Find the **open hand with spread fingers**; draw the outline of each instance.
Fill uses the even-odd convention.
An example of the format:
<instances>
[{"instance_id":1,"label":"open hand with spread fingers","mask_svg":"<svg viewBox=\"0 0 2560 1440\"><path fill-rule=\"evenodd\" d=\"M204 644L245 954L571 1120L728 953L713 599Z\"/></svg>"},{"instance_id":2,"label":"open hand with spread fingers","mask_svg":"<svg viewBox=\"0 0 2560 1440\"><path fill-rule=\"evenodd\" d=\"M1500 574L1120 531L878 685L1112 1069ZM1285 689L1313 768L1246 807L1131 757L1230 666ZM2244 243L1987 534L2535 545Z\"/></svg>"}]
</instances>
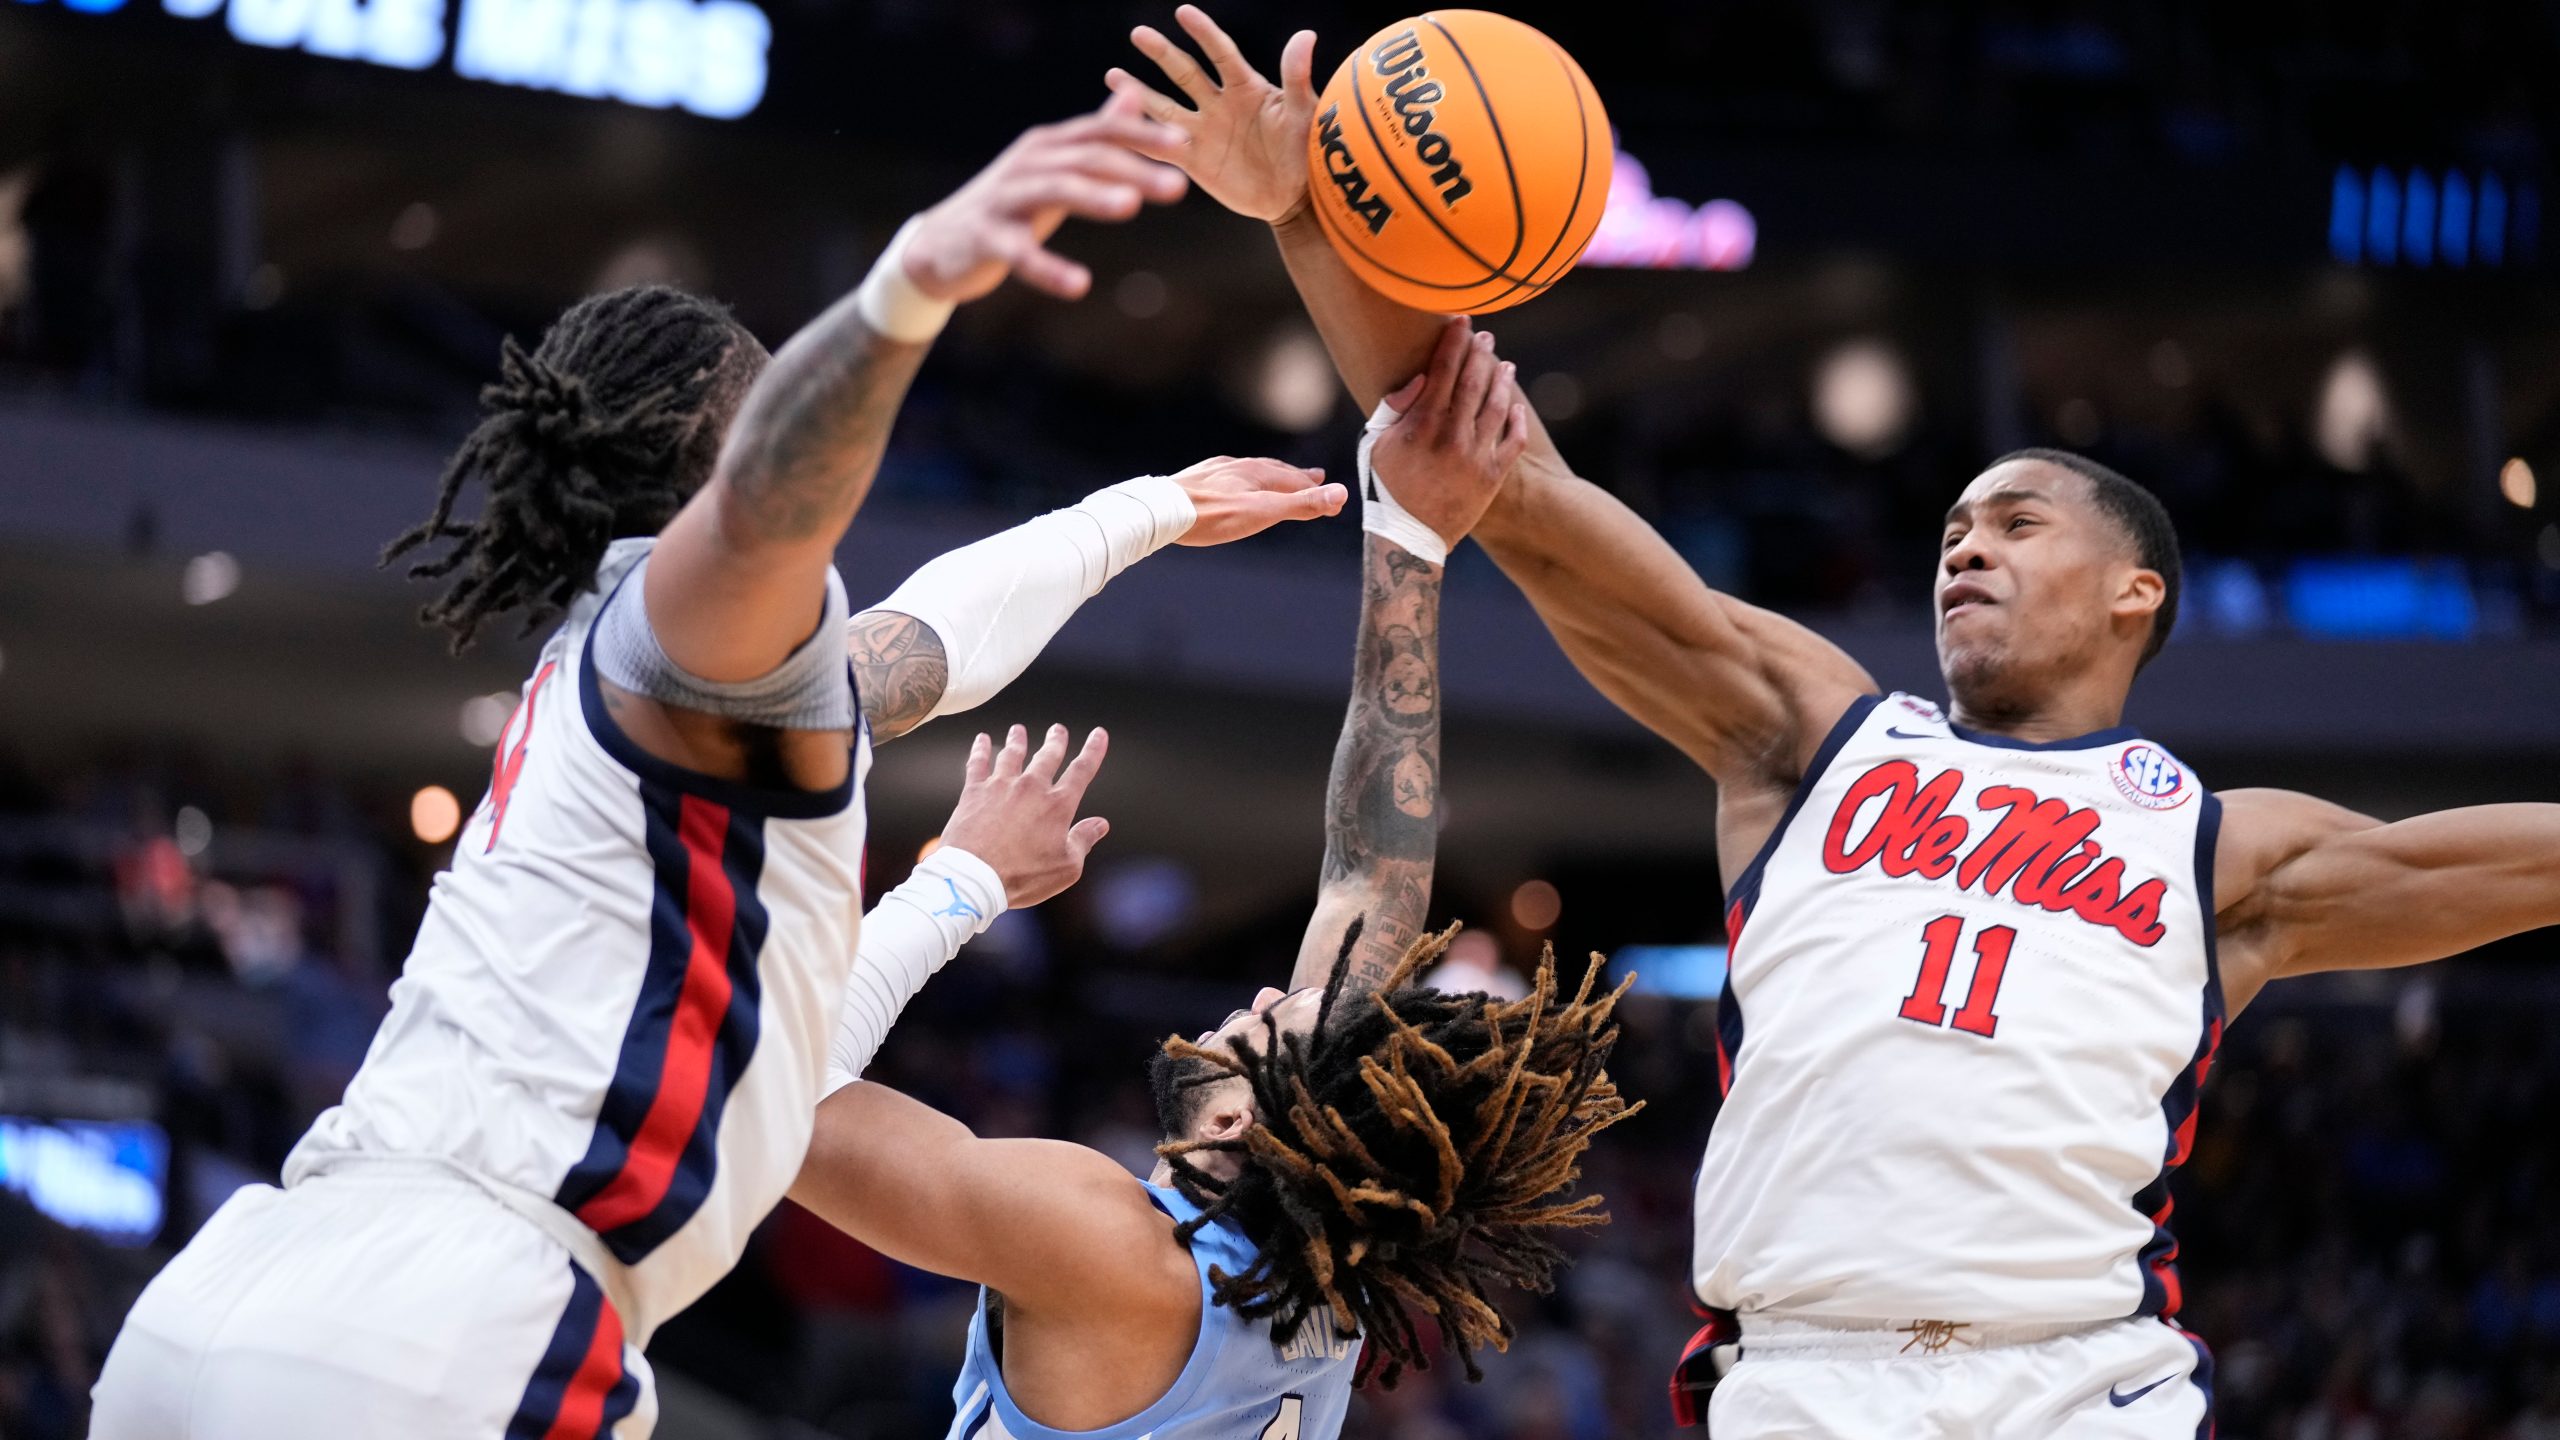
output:
<instances>
[{"instance_id":1,"label":"open hand with spread fingers","mask_svg":"<svg viewBox=\"0 0 2560 1440\"><path fill-rule=\"evenodd\" d=\"M1311 72L1315 33L1301 30L1286 43L1280 61L1281 82L1276 86L1247 62L1231 37L1197 6L1185 4L1176 9L1177 21L1210 61L1207 70L1184 48L1151 26L1133 29L1132 42L1191 103L1187 105L1155 89L1125 69L1113 68L1104 77L1115 97L1142 103L1145 116L1160 127L1160 140L1135 144L1140 153L1179 167L1216 200L1238 214L1277 224L1308 204L1306 145L1316 101Z\"/></svg>"},{"instance_id":2,"label":"open hand with spread fingers","mask_svg":"<svg viewBox=\"0 0 2560 1440\"><path fill-rule=\"evenodd\" d=\"M984 733L975 737L967 764L962 796L943 832L943 842L980 858L1003 879L1008 908L1028 907L1057 895L1080 878L1086 857L1108 832L1108 821L1100 817L1075 818L1083 798L1108 751L1108 733L1098 728L1089 733L1081 750L1068 760L1069 732L1064 725L1051 726L1037 752L1030 749L1025 727L1015 725L1000 748Z\"/></svg>"},{"instance_id":3,"label":"open hand with spread fingers","mask_svg":"<svg viewBox=\"0 0 2560 1440\"><path fill-rule=\"evenodd\" d=\"M1142 157L1171 149L1181 133L1146 118L1139 98L1115 96L1094 113L1026 131L965 185L918 217L904 256L907 277L926 297L959 304L988 294L1009 274L1058 298L1079 299L1092 285L1089 269L1046 248L1046 243L1069 216L1102 221L1127 220L1146 203L1171 203L1183 194L1187 183L1179 170Z\"/></svg>"}]
</instances>

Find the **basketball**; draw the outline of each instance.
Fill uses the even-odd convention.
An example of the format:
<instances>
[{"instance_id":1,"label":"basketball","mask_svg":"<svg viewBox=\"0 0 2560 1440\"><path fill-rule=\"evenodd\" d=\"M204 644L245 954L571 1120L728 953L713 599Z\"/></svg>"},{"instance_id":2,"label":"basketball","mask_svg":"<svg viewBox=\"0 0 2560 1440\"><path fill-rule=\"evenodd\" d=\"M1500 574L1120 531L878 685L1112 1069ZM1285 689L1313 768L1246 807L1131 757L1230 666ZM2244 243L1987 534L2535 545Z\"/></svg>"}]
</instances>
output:
<instances>
[{"instance_id":1,"label":"basketball","mask_svg":"<svg viewBox=\"0 0 2560 1440\"><path fill-rule=\"evenodd\" d=\"M1383 294L1412 307L1442 313L1485 313L1507 308L1542 293L1571 269L1596 229L1610 191L1613 138L1600 98L1578 64L1548 37L1530 25L1484 10L1429 11L1379 30L1341 64L1320 95L1309 139L1310 190L1316 215L1350 268Z\"/></svg>"}]
</instances>

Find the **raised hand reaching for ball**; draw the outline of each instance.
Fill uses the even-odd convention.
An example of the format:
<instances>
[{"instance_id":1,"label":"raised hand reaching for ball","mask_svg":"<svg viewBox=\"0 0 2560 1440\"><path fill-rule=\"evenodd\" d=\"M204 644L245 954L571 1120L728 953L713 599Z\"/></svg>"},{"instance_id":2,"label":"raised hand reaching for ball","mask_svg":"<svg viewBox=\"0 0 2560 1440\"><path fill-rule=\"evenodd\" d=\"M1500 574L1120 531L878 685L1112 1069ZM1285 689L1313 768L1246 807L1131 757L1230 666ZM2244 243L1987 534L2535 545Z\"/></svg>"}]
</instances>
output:
<instances>
[{"instance_id":1,"label":"raised hand reaching for ball","mask_svg":"<svg viewBox=\"0 0 2560 1440\"><path fill-rule=\"evenodd\" d=\"M1141 105L1146 117L1171 131L1159 144L1138 144L1140 153L1180 168L1203 190L1235 213L1277 224L1308 205L1306 144L1316 99L1311 80L1315 33L1301 30L1283 48L1276 86L1246 61L1233 39L1196 5L1182 5L1175 19L1210 61L1206 70L1187 50L1153 27L1139 26L1130 33L1133 43L1192 104L1172 99L1122 68L1111 68L1104 79L1114 95Z\"/></svg>"}]
</instances>

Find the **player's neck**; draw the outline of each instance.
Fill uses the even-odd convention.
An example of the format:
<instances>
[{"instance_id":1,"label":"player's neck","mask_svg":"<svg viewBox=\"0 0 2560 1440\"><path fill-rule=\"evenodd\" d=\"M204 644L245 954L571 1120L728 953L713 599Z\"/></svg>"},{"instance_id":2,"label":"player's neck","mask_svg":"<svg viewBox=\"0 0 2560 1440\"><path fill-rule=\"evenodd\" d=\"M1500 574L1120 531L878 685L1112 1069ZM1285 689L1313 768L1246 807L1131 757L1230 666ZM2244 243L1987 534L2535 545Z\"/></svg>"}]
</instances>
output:
<instances>
[{"instance_id":1,"label":"player's neck","mask_svg":"<svg viewBox=\"0 0 2560 1440\"><path fill-rule=\"evenodd\" d=\"M1950 714L1955 723L1968 729L2030 743L2045 743L2071 739L2109 729L2123 723L2123 695L2067 686L2059 690L2029 698L1951 698Z\"/></svg>"}]
</instances>

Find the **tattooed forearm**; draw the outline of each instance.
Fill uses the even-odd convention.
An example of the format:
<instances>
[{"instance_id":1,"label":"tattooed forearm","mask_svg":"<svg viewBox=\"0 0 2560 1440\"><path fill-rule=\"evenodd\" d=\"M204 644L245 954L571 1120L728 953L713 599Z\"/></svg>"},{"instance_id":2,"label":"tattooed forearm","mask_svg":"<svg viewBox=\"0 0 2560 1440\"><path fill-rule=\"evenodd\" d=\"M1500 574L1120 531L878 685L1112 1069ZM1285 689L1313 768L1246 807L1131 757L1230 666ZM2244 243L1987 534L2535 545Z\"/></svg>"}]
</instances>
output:
<instances>
[{"instance_id":1,"label":"tattooed forearm","mask_svg":"<svg viewBox=\"0 0 2560 1440\"><path fill-rule=\"evenodd\" d=\"M1326 845L1321 875L1319 914L1331 916L1366 915L1364 932L1352 958L1348 983L1354 991L1377 988L1421 930L1427 915L1440 812L1440 702L1437 654L1441 569L1374 535L1365 538L1365 582L1352 697L1329 777L1326 805ZM1305 975L1312 962L1328 974L1340 939L1339 926L1325 925L1331 934L1310 933L1300 959L1301 983L1320 983L1325 974Z\"/></svg>"},{"instance_id":2,"label":"tattooed forearm","mask_svg":"<svg viewBox=\"0 0 2560 1440\"><path fill-rule=\"evenodd\" d=\"M854 297L847 296L785 345L751 389L732 428L720 468L729 490L723 523L741 528L750 540L786 542L834 534L868 492L899 406L929 347L888 340L862 322Z\"/></svg>"},{"instance_id":3,"label":"tattooed forearm","mask_svg":"<svg viewBox=\"0 0 2560 1440\"><path fill-rule=\"evenodd\" d=\"M942 698L948 683L948 660L939 634L914 617L891 611L868 611L854 617L848 624L848 646L860 703L875 745L905 734L922 724Z\"/></svg>"}]
</instances>

